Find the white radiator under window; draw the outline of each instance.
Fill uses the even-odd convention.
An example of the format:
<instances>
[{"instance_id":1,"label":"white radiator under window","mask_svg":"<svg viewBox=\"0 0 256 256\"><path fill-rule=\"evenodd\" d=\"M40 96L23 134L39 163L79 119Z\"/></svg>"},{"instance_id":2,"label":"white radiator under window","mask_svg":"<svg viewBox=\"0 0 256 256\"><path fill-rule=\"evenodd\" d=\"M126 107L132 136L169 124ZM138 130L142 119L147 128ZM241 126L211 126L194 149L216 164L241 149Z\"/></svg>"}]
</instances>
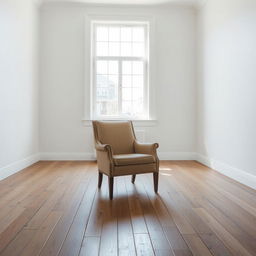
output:
<instances>
[{"instance_id":1,"label":"white radiator under window","mask_svg":"<svg viewBox=\"0 0 256 256\"><path fill-rule=\"evenodd\" d=\"M145 130L139 130L135 129L135 134L138 141L144 143L145 141L145 137L146 133L145 135Z\"/></svg>"}]
</instances>

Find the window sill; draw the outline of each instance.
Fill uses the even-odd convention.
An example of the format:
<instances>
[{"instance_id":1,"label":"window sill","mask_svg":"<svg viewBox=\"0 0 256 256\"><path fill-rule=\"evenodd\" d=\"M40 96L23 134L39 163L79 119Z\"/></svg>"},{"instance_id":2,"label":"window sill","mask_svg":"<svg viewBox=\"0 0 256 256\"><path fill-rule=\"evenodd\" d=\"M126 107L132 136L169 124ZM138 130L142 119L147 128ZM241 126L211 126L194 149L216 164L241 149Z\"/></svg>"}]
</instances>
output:
<instances>
[{"instance_id":1,"label":"window sill","mask_svg":"<svg viewBox=\"0 0 256 256\"><path fill-rule=\"evenodd\" d=\"M148 120L132 120L134 127L149 127L156 126L157 124L157 120L153 120L152 119ZM91 127L92 125L92 120L84 119L82 119L82 121L83 125L87 127ZM105 121L107 121L106 119ZM116 121L118 121L117 119ZM122 121L121 119L120 121Z\"/></svg>"}]
</instances>

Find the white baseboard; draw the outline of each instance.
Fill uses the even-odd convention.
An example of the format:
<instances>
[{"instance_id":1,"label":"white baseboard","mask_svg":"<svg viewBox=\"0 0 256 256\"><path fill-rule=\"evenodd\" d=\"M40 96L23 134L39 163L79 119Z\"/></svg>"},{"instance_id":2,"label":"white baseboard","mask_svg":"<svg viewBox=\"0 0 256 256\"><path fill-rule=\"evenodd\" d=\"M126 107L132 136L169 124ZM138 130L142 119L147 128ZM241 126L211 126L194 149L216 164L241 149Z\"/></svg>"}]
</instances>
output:
<instances>
[{"instance_id":1,"label":"white baseboard","mask_svg":"<svg viewBox=\"0 0 256 256\"><path fill-rule=\"evenodd\" d=\"M241 183L254 189L256 189L256 176L253 175L240 169L236 168L224 163L214 159L212 159L203 155L197 153L196 156L196 160L201 163L235 180Z\"/></svg>"},{"instance_id":2,"label":"white baseboard","mask_svg":"<svg viewBox=\"0 0 256 256\"><path fill-rule=\"evenodd\" d=\"M193 152L158 152L158 156L160 160L195 160L196 158L196 154Z\"/></svg>"},{"instance_id":3,"label":"white baseboard","mask_svg":"<svg viewBox=\"0 0 256 256\"><path fill-rule=\"evenodd\" d=\"M16 173L25 168L39 161L40 160L40 156L39 154L35 154L33 155L28 157L21 160L15 162L6 166L0 168L0 180L1 180L8 177L9 176Z\"/></svg>"},{"instance_id":4,"label":"white baseboard","mask_svg":"<svg viewBox=\"0 0 256 256\"><path fill-rule=\"evenodd\" d=\"M86 152L61 152L63 153L57 152L41 152L40 155L40 160L46 160L65 161L73 161L88 160L86 161L96 160L95 154L94 153Z\"/></svg>"}]
</instances>

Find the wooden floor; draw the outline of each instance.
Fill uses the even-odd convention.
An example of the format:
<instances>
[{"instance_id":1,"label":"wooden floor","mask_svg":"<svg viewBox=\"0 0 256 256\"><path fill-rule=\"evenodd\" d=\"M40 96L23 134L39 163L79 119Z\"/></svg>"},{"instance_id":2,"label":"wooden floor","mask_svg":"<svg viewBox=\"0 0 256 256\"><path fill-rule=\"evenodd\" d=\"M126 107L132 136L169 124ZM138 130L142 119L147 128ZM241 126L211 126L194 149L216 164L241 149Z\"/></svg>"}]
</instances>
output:
<instances>
[{"instance_id":1,"label":"wooden floor","mask_svg":"<svg viewBox=\"0 0 256 256\"><path fill-rule=\"evenodd\" d=\"M153 185L152 174L138 175L135 184L130 183L130 176L115 178L114 195L113 201L108 200L107 179L104 177L101 191L97 187L97 167L95 162L40 162L0 182L0 256L30 256L39 255L43 256L60 255L72 256L93 255L141 255L145 256L156 255L200 255L204 256L213 255L223 256L230 255L256 255L256 192L212 170L193 161L166 161L161 163L161 168L158 196L153 191Z\"/></svg>"}]
</instances>

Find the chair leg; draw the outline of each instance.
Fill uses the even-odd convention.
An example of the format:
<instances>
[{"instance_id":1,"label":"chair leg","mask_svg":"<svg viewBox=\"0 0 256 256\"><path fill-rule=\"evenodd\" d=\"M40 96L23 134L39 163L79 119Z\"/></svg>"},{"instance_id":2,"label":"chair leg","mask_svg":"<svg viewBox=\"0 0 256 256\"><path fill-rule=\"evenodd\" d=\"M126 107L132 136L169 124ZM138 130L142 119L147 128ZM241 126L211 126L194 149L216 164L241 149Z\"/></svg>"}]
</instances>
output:
<instances>
[{"instance_id":1,"label":"chair leg","mask_svg":"<svg viewBox=\"0 0 256 256\"><path fill-rule=\"evenodd\" d=\"M158 185L159 173L158 172L154 172L153 174L154 186L154 190L156 194L158 191Z\"/></svg>"},{"instance_id":2,"label":"chair leg","mask_svg":"<svg viewBox=\"0 0 256 256\"><path fill-rule=\"evenodd\" d=\"M98 172L98 188L101 188L103 176L104 175L100 172Z\"/></svg>"},{"instance_id":3,"label":"chair leg","mask_svg":"<svg viewBox=\"0 0 256 256\"><path fill-rule=\"evenodd\" d=\"M136 175L132 175L132 177L131 182L134 183L136 178Z\"/></svg>"},{"instance_id":4,"label":"chair leg","mask_svg":"<svg viewBox=\"0 0 256 256\"><path fill-rule=\"evenodd\" d=\"M112 177L108 177L109 183L109 197L112 201L113 197L113 192L114 178Z\"/></svg>"}]
</instances>

